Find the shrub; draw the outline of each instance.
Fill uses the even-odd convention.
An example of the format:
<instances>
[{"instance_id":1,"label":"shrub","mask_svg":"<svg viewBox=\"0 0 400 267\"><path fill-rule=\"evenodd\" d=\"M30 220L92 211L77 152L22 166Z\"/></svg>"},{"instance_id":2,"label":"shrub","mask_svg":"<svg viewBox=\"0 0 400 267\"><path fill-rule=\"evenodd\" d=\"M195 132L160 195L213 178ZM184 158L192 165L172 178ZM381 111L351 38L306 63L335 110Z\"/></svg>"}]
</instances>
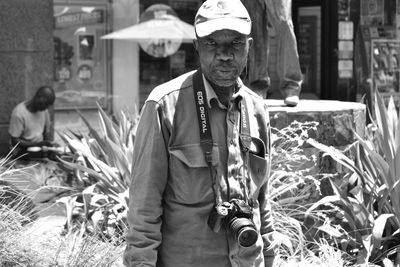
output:
<instances>
[{"instance_id":1,"label":"shrub","mask_svg":"<svg viewBox=\"0 0 400 267\"><path fill-rule=\"evenodd\" d=\"M20 190L14 185L7 181L6 181L8 177L13 175L16 171L14 167L15 163L15 160L11 160L11 151L10 154L5 157L0 159L0 207L17 211L25 218L23 223L27 223L34 220L38 218L37 210L35 205L32 200L32 198Z\"/></svg>"},{"instance_id":2,"label":"shrub","mask_svg":"<svg viewBox=\"0 0 400 267\"><path fill-rule=\"evenodd\" d=\"M115 123L99 105L98 112L102 127L100 133L95 130L84 116L78 111L89 130L89 135L78 134L71 131L61 135L72 153L70 160L59 158L63 166L75 174L74 188L75 193L57 200L65 204L67 212L67 225L68 231L72 231L74 227L73 219L77 220L85 226L77 228L91 233L100 232L103 237L110 238L116 235L122 237L126 226L126 219L128 207L128 195L130 180L134 138L138 115L137 111L130 117L122 111L119 124Z\"/></svg>"},{"instance_id":3,"label":"shrub","mask_svg":"<svg viewBox=\"0 0 400 267\"><path fill-rule=\"evenodd\" d=\"M317 130L318 122L308 122L304 123L294 122L288 126L280 130L272 128L271 175L269 180L270 186L269 194L272 201L274 223L276 232L274 237L278 250L278 255L282 265L285 261L289 266L295 262L305 262L307 257L309 260L317 258L322 253L327 253L328 242L324 239L318 241L317 235L320 234L315 228L323 226L323 220L318 226L317 223L322 219L328 218L322 211L311 215L316 218L311 225L306 219L306 212L313 202L321 198L320 191L320 180L326 177L318 173L317 166L317 158L314 156L310 157L306 155L305 148L308 146L304 140L310 139Z\"/></svg>"},{"instance_id":4,"label":"shrub","mask_svg":"<svg viewBox=\"0 0 400 267\"><path fill-rule=\"evenodd\" d=\"M393 260L398 264L400 255L398 251L400 244L400 190L399 186L400 170L400 127L399 118L391 97L387 109L381 96L376 91L374 105L374 115L371 119L372 123L367 126L365 139L355 134L357 141L355 145L357 156L354 160L347 157L342 152L311 140L307 141L312 145L318 148L349 169L349 182L348 187L341 188L332 183L334 195L325 197L310 208L309 211L314 211L324 206L332 206L336 211L332 221L343 226L342 230L339 234L338 241L346 245L342 248L356 257L359 264L365 264L369 262L384 264Z\"/></svg>"}]
</instances>

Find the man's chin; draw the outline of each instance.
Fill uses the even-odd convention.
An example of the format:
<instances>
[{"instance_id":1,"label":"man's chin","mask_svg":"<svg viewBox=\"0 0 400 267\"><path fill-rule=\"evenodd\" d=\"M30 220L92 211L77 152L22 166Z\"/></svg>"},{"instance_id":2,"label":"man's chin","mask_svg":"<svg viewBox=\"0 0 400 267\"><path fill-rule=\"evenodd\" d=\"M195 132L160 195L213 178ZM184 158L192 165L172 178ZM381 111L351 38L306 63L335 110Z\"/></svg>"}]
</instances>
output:
<instances>
[{"instance_id":1,"label":"man's chin","mask_svg":"<svg viewBox=\"0 0 400 267\"><path fill-rule=\"evenodd\" d=\"M234 86L236 84L236 80L233 81L231 80L227 81L219 81L214 84L220 87L224 87L228 88Z\"/></svg>"},{"instance_id":2,"label":"man's chin","mask_svg":"<svg viewBox=\"0 0 400 267\"><path fill-rule=\"evenodd\" d=\"M216 85L220 87L230 87L236 84L237 78L235 77L231 77L227 78L224 78L214 79L212 82Z\"/></svg>"},{"instance_id":3,"label":"man's chin","mask_svg":"<svg viewBox=\"0 0 400 267\"><path fill-rule=\"evenodd\" d=\"M220 87L231 87L236 84L237 78L235 75L224 75L226 76L218 75L214 75L217 73L213 72L215 73L207 73L210 75L206 75L207 80L212 84L217 86Z\"/></svg>"}]
</instances>

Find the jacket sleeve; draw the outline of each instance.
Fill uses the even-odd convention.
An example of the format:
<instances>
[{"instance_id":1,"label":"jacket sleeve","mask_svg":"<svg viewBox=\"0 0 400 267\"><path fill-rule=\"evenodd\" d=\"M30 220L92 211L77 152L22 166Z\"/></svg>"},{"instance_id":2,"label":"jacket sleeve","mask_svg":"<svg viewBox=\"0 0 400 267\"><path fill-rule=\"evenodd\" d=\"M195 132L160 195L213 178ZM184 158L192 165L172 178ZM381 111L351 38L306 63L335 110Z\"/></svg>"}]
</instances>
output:
<instances>
[{"instance_id":1,"label":"jacket sleeve","mask_svg":"<svg viewBox=\"0 0 400 267\"><path fill-rule=\"evenodd\" d=\"M260 213L261 227L260 231L264 244L264 250L263 250L265 261L265 267L268 267L272 266L275 255L275 250L273 242L273 236L274 230L272 213L268 190L269 186L269 182L271 171L271 152L272 148L271 139L271 133L270 128L268 111L264 105L265 109L266 119L269 122L265 122L264 125L266 129L266 136L265 140L267 151L266 157L268 158L267 163L267 173L265 182L263 186L261 187L258 200L260 205Z\"/></svg>"},{"instance_id":2,"label":"jacket sleeve","mask_svg":"<svg viewBox=\"0 0 400 267\"><path fill-rule=\"evenodd\" d=\"M148 101L143 108L136 135L134 146L134 154L132 166L132 178L130 188L129 210L128 215L129 231L126 238L127 245L124 255L124 264L127 266L156 266L157 258L158 248L162 241L161 230L161 226L163 210L162 203L162 197L167 180L168 172L168 166L167 145L168 135L163 119L162 110L159 104L153 101Z\"/></svg>"},{"instance_id":3,"label":"jacket sleeve","mask_svg":"<svg viewBox=\"0 0 400 267\"><path fill-rule=\"evenodd\" d=\"M263 252L265 257L274 257L275 253L273 245L273 234L274 230L273 223L271 207L270 202L268 198L267 187L267 183L261 188L259 197L260 209L261 228L260 231L264 244L264 248Z\"/></svg>"}]
</instances>

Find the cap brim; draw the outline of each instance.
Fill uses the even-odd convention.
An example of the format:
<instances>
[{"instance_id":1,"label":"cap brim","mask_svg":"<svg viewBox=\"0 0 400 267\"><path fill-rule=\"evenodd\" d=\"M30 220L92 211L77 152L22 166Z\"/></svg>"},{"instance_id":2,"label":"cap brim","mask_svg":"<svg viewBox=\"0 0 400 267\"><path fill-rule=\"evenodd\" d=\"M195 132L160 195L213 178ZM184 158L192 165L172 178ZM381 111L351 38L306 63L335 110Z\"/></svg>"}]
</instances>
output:
<instances>
[{"instance_id":1,"label":"cap brim","mask_svg":"<svg viewBox=\"0 0 400 267\"><path fill-rule=\"evenodd\" d=\"M200 23L195 26L196 33L198 37L202 37L207 36L218 30L224 30L224 29L236 31L240 33L245 35L249 35L251 31L251 22L248 21L244 19L234 18L222 18L220 19L215 19L207 21Z\"/></svg>"}]
</instances>

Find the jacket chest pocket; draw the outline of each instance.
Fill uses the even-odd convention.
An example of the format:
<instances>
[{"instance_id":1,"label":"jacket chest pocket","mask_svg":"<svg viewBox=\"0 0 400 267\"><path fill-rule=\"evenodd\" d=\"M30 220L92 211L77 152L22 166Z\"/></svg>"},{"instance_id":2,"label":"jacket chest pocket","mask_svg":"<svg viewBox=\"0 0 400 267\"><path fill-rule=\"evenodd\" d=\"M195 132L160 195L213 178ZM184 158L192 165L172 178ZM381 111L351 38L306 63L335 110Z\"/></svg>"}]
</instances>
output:
<instances>
[{"instance_id":1,"label":"jacket chest pocket","mask_svg":"<svg viewBox=\"0 0 400 267\"><path fill-rule=\"evenodd\" d=\"M190 144L188 145L176 146L169 148L170 158L170 164L168 184L169 189L173 191L173 194L175 201L187 204L205 203L203 202L213 201L212 180L210 169L205 159L203 151L201 148L200 144ZM213 165L217 165L219 156L218 147L214 145L212 152L212 161Z\"/></svg>"},{"instance_id":2,"label":"jacket chest pocket","mask_svg":"<svg viewBox=\"0 0 400 267\"><path fill-rule=\"evenodd\" d=\"M250 152L249 155L250 174L252 179L255 183L257 185L261 185L267 178L269 171L269 160L265 157L261 157Z\"/></svg>"},{"instance_id":3,"label":"jacket chest pocket","mask_svg":"<svg viewBox=\"0 0 400 267\"><path fill-rule=\"evenodd\" d=\"M252 180L257 188L265 182L269 175L270 164L268 156L266 153L264 142L258 138L252 137L252 142L249 153L248 152L249 158L249 163L250 175Z\"/></svg>"}]
</instances>

